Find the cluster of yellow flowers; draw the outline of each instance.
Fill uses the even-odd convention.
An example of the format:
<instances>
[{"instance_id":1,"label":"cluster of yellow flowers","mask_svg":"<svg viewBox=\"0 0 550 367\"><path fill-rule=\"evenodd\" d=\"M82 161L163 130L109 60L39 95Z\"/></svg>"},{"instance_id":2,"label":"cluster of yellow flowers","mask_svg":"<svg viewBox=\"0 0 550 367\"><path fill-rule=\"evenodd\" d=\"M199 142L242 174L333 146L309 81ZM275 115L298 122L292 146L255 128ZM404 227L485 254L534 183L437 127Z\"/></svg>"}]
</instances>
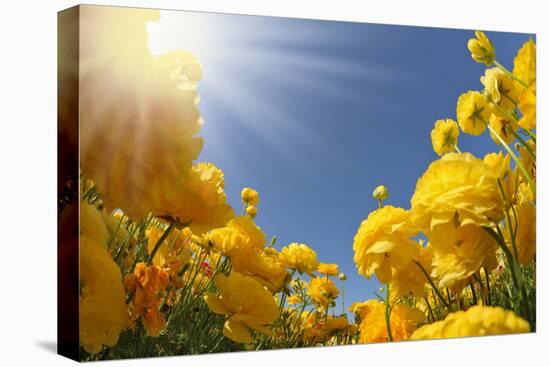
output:
<instances>
[{"instance_id":1,"label":"cluster of yellow flowers","mask_svg":"<svg viewBox=\"0 0 550 367\"><path fill-rule=\"evenodd\" d=\"M433 149L441 158L432 162L419 179L408 210L381 204L388 197L387 190L380 186L372 193L380 206L362 222L354 239L354 259L358 272L368 278L374 275L386 286L386 299L368 301L364 304L356 304L349 310L359 314L361 342L498 334L529 331L534 322L533 301L526 289L532 279L526 274L534 266L536 234L535 226L536 136L533 130L536 126L536 46L531 39L522 46L514 60L514 69L511 73L495 59L495 51L491 42L482 31L467 43L473 59L490 67L481 78L482 91L468 91L457 98L456 120L450 118L437 120L431 134ZM480 135L487 129L497 145L507 152L489 153L482 159L460 151L458 141L460 130L465 134ZM490 289L505 267L511 271L509 275L514 288L508 296L514 300L507 305L515 312L489 306L494 289ZM434 323L422 327L413 333L416 328L429 319ZM422 237L430 241L424 245ZM435 313L443 306L444 312ZM446 314L445 320L436 321ZM469 308L472 303L481 303ZM516 140L516 146L510 146Z\"/></svg>"},{"instance_id":2,"label":"cluster of yellow flowers","mask_svg":"<svg viewBox=\"0 0 550 367\"><path fill-rule=\"evenodd\" d=\"M386 297L354 304L349 309L356 319L350 324L344 308L344 284L346 277L336 264L319 262L316 252L306 244L294 242L278 250L254 220L258 213L259 195L252 187L241 190L243 209L239 216L227 202L223 172L212 163L195 163L204 142L197 135L203 122L198 109L197 85L202 75L201 66L192 54L178 50L155 58L147 47L146 22L160 18L156 11L121 8L83 7L81 14L81 182L78 200L63 210L79 210L80 292L80 345L91 356L115 351L117 344L139 346L141 333L158 340L158 354L172 354L161 342L165 336L175 349L195 352L259 348L362 343L529 331L532 321L524 268L533 265L535 256L535 106L535 44L529 40L514 59L514 72L509 72L495 61L494 48L481 31L467 44L475 60L491 66L482 78L483 92L470 91L458 98L457 119L437 120L431 137L435 152L442 157L432 163L418 181L409 210L382 203L389 198L387 187L379 186L372 193L380 206L362 222L353 241L354 259L358 272L386 284ZM458 150L459 127L466 134L480 135L488 127L494 140L508 152L487 155L483 160ZM514 312L488 306L504 267L510 274L519 303ZM459 310L470 299L478 295L481 305ZM152 351L149 343L145 351L135 350L133 356ZM342 313L336 313L338 296L342 301ZM517 139L517 154L508 146ZM182 350L182 344L196 347ZM422 233L429 242L417 238Z\"/></svg>"}]
</instances>

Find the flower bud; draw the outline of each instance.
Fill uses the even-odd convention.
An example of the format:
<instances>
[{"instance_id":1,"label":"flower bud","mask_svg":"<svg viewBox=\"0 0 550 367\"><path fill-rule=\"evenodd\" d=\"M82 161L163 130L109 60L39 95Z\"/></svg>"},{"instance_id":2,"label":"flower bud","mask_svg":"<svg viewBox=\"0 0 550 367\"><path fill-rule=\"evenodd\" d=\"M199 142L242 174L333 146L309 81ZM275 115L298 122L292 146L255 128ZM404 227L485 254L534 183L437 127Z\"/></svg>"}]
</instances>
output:
<instances>
[{"instance_id":1,"label":"flower bud","mask_svg":"<svg viewBox=\"0 0 550 367\"><path fill-rule=\"evenodd\" d=\"M495 54L494 47L491 42L488 38L484 33L480 31L476 31L475 34L476 38L469 39L467 46L470 52L472 57L476 62L483 63L488 66L493 65L495 58Z\"/></svg>"},{"instance_id":2,"label":"flower bud","mask_svg":"<svg viewBox=\"0 0 550 367\"><path fill-rule=\"evenodd\" d=\"M383 185L378 185L374 190L372 194L373 198L377 200L383 200L387 199L388 195L388 191L386 187Z\"/></svg>"},{"instance_id":3,"label":"flower bud","mask_svg":"<svg viewBox=\"0 0 550 367\"><path fill-rule=\"evenodd\" d=\"M253 205L248 205L246 209L246 213L250 215L254 219L257 213L257 207Z\"/></svg>"},{"instance_id":4,"label":"flower bud","mask_svg":"<svg viewBox=\"0 0 550 367\"><path fill-rule=\"evenodd\" d=\"M241 193L241 198L243 202L249 205L253 206L257 206L259 201L259 196L257 191L253 189L247 187L243 189Z\"/></svg>"}]
</instances>

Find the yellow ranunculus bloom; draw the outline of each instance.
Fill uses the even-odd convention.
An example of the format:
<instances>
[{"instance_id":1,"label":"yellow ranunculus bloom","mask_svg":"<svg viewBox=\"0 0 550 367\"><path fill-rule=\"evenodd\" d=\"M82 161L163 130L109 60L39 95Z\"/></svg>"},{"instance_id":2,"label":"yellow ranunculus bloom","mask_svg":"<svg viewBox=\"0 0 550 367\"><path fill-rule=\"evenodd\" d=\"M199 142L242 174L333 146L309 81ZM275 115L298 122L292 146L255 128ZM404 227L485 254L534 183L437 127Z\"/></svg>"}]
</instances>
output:
<instances>
[{"instance_id":1,"label":"yellow ranunculus bloom","mask_svg":"<svg viewBox=\"0 0 550 367\"><path fill-rule=\"evenodd\" d=\"M385 342L389 341L385 318L385 304L376 300L370 300L365 303L363 311L364 316L359 327L360 332L359 343L368 343ZM415 308L410 307L404 304L398 304L393 306L390 316L390 325L393 341L407 340L416 328L418 324L426 320L423 312Z\"/></svg>"},{"instance_id":2,"label":"yellow ranunculus bloom","mask_svg":"<svg viewBox=\"0 0 550 367\"><path fill-rule=\"evenodd\" d=\"M513 212L510 208L510 216L512 224L512 228L516 230L515 242L518 252L518 259L521 264L526 265L530 263L534 259L536 251L536 207L532 202L526 201L516 205ZM511 239L509 228L507 228L503 231L511 251L513 254L512 245L512 237ZM513 215L515 210L517 218Z\"/></svg>"},{"instance_id":3,"label":"yellow ranunculus bloom","mask_svg":"<svg viewBox=\"0 0 550 367\"><path fill-rule=\"evenodd\" d=\"M492 102L506 110L510 111L515 109L516 105L515 101L518 99L518 89L514 81L498 67L494 67L486 70L485 75L480 78L481 82L489 96Z\"/></svg>"},{"instance_id":4,"label":"yellow ranunculus bloom","mask_svg":"<svg viewBox=\"0 0 550 367\"><path fill-rule=\"evenodd\" d=\"M165 269L171 275L177 275L189 261L191 258L191 249L188 245L191 236L191 232L187 227L183 230L174 230L163 242L153 258L153 264ZM152 227L147 230L148 242L147 248L149 255L165 231L156 227Z\"/></svg>"},{"instance_id":5,"label":"yellow ranunculus bloom","mask_svg":"<svg viewBox=\"0 0 550 367\"><path fill-rule=\"evenodd\" d=\"M337 276L339 271L338 265L336 264L332 264L320 263L318 267L318 272L321 274L332 276Z\"/></svg>"},{"instance_id":6,"label":"yellow ranunculus bloom","mask_svg":"<svg viewBox=\"0 0 550 367\"><path fill-rule=\"evenodd\" d=\"M280 259L279 254L274 248L265 248L261 250L248 246L242 247L235 247L227 253L231 260L234 270L240 273L253 276L273 292L279 291L285 284L289 276L284 264Z\"/></svg>"},{"instance_id":7,"label":"yellow ranunculus bloom","mask_svg":"<svg viewBox=\"0 0 550 367\"><path fill-rule=\"evenodd\" d=\"M241 193L241 198L243 202L244 203L248 205L255 206L257 206L259 202L259 196L257 191L251 188L246 187L245 189L244 187Z\"/></svg>"},{"instance_id":8,"label":"yellow ranunculus bloom","mask_svg":"<svg viewBox=\"0 0 550 367\"><path fill-rule=\"evenodd\" d=\"M254 278L233 271L227 276L218 274L214 281L219 293L206 295L204 299L211 311L215 313L228 316L223 332L225 336L239 343L249 343L253 340L249 329L269 335L273 332L266 327L272 324L279 315L279 310L271 293L266 289Z\"/></svg>"},{"instance_id":9,"label":"yellow ranunculus bloom","mask_svg":"<svg viewBox=\"0 0 550 367\"><path fill-rule=\"evenodd\" d=\"M432 277L439 280L439 287L452 287L458 281L466 279L479 270L482 265L493 260L497 249L497 245L493 238L483 229L473 224L468 224L459 227L457 233L446 235L447 240L439 242L437 246L434 245L433 256L433 264ZM441 234L444 239L446 234Z\"/></svg>"},{"instance_id":10,"label":"yellow ranunculus bloom","mask_svg":"<svg viewBox=\"0 0 550 367\"><path fill-rule=\"evenodd\" d=\"M411 337L411 339L432 339L492 335L521 333L526 333L530 331L528 322L517 316L511 311L505 310L499 307L493 307L477 305L470 308L466 311L460 311L449 314L445 319L422 327L416 330Z\"/></svg>"},{"instance_id":11,"label":"yellow ranunculus bloom","mask_svg":"<svg viewBox=\"0 0 550 367\"><path fill-rule=\"evenodd\" d=\"M141 9L86 6L80 8L80 112L80 149L81 167L84 173L94 181L108 210L120 208L133 220L142 219L152 208L158 208L160 197L171 198L184 182L193 160L197 158L202 148L203 140L196 136L202 125L200 114L197 108L197 95L196 86L202 75L201 67L196 59L187 52L177 51L156 58L149 50L146 22L159 20L160 12Z\"/></svg>"},{"instance_id":12,"label":"yellow ranunculus bloom","mask_svg":"<svg viewBox=\"0 0 550 367\"><path fill-rule=\"evenodd\" d=\"M526 129L536 129L536 96L531 90L527 89L523 89L519 96L519 108L523 115L519 121L518 120L518 125Z\"/></svg>"},{"instance_id":13,"label":"yellow ranunculus bloom","mask_svg":"<svg viewBox=\"0 0 550 367\"><path fill-rule=\"evenodd\" d=\"M459 129L457 124L454 120L450 119L444 120L437 120L431 133L432 146L435 152L440 156L446 153L455 151L455 147L458 143Z\"/></svg>"},{"instance_id":14,"label":"yellow ranunculus bloom","mask_svg":"<svg viewBox=\"0 0 550 367\"><path fill-rule=\"evenodd\" d=\"M338 297L339 293L339 289L332 280L325 277L312 277L309 286L308 290L308 294L317 306L325 310L329 308L332 301Z\"/></svg>"},{"instance_id":15,"label":"yellow ranunculus bloom","mask_svg":"<svg viewBox=\"0 0 550 367\"><path fill-rule=\"evenodd\" d=\"M475 31L475 38L469 39L467 46L470 52L472 57L476 62L483 63L488 66L493 65L495 58L495 53L494 46L488 38L484 33L480 31Z\"/></svg>"},{"instance_id":16,"label":"yellow ranunculus bloom","mask_svg":"<svg viewBox=\"0 0 550 367\"><path fill-rule=\"evenodd\" d=\"M491 137L496 144L499 145L501 144L499 137L506 142L509 146L515 138L514 134L518 128L518 123L514 120L509 119L508 117L499 115L491 112L489 119L489 124L494 131L498 134L498 137L494 135L492 131L490 132Z\"/></svg>"},{"instance_id":17,"label":"yellow ranunculus bloom","mask_svg":"<svg viewBox=\"0 0 550 367\"><path fill-rule=\"evenodd\" d=\"M411 260L407 265L399 269L393 269L390 288L391 290L390 295L392 299L398 299L404 296L411 294L419 298L424 297L424 288L427 280L426 277L416 263ZM424 249L420 244L416 243L419 253L416 260L419 261L426 271L430 274L432 265L433 250L429 243Z\"/></svg>"},{"instance_id":18,"label":"yellow ranunculus bloom","mask_svg":"<svg viewBox=\"0 0 550 367\"><path fill-rule=\"evenodd\" d=\"M240 216L231 220L225 227L216 229L207 234L204 238L208 241L222 254L227 254L233 249L239 247L252 247L259 250L263 249L266 241L265 233L256 225L250 216Z\"/></svg>"},{"instance_id":19,"label":"yellow ranunculus bloom","mask_svg":"<svg viewBox=\"0 0 550 367\"><path fill-rule=\"evenodd\" d=\"M373 198L377 200L384 200L388 198L388 191L387 187L383 185L378 185L374 190L372 194Z\"/></svg>"},{"instance_id":20,"label":"yellow ranunculus bloom","mask_svg":"<svg viewBox=\"0 0 550 367\"><path fill-rule=\"evenodd\" d=\"M532 179L536 180L536 160L527 150L523 145L517 144L516 148L519 153L519 157L521 162L530 174ZM531 139L526 142L532 152L536 152L536 144L534 140ZM520 178L522 181L527 183L523 174L521 174Z\"/></svg>"},{"instance_id":21,"label":"yellow ranunculus bloom","mask_svg":"<svg viewBox=\"0 0 550 367\"><path fill-rule=\"evenodd\" d=\"M189 227L195 235L200 235L212 229L222 227L235 217L232 209L226 201L226 195L224 191L224 177L223 172L212 163L200 163L193 165L185 181L175 194L170 197L162 197L160 207L153 207L153 214L161 216L169 216L176 219L181 223L190 223Z\"/></svg>"},{"instance_id":22,"label":"yellow ranunculus bloom","mask_svg":"<svg viewBox=\"0 0 550 367\"><path fill-rule=\"evenodd\" d=\"M526 83L531 91L536 92L536 45L530 37L529 41L525 42L521 48L519 49L514 61L513 75L523 82Z\"/></svg>"},{"instance_id":23,"label":"yellow ranunculus bloom","mask_svg":"<svg viewBox=\"0 0 550 367\"><path fill-rule=\"evenodd\" d=\"M104 345L110 347L114 346L118 341L119 335L126 326L128 321L127 307L125 301L125 294L122 282L121 272L117 265L110 257L103 243L98 243L96 239L85 235L80 235L80 296L79 315L80 343L86 351L93 354L101 351Z\"/></svg>"},{"instance_id":24,"label":"yellow ranunculus bloom","mask_svg":"<svg viewBox=\"0 0 550 367\"><path fill-rule=\"evenodd\" d=\"M510 155L508 154L504 155L501 150L499 153L490 153L484 156L483 162L488 166L491 172L495 177L503 180L508 173L510 168Z\"/></svg>"},{"instance_id":25,"label":"yellow ranunculus bloom","mask_svg":"<svg viewBox=\"0 0 550 367\"><path fill-rule=\"evenodd\" d=\"M428 237L434 249L449 243L455 243L456 233L461 226L471 224L479 226L490 226L500 221L504 216L503 203L496 179L487 165L481 160L469 153L449 153L432 163L417 182L415 192L411 200L411 217L413 221Z\"/></svg>"},{"instance_id":26,"label":"yellow ranunculus bloom","mask_svg":"<svg viewBox=\"0 0 550 367\"><path fill-rule=\"evenodd\" d=\"M484 131L486 127L485 122L488 122L491 112L491 107L488 103L487 99L484 95L477 91L469 91L459 96L457 103L456 111L458 123L464 133L475 135L481 135Z\"/></svg>"},{"instance_id":27,"label":"yellow ranunculus bloom","mask_svg":"<svg viewBox=\"0 0 550 367\"><path fill-rule=\"evenodd\" d=\"M419 232L410 220L408 211L388 205L371 212L366 220L362 222L355 236L353 245L354 253L354 260L359 274L369 278L375 273L380 282L387 283L391 278L392 268L401 268L408 264L418 253L418 248L411 238Z\"/></svg>"},{"instance_id":28,"label":"yellow ranunculus bloom","mask_svg":"<svg viewBox=\"0 0 550 367\"><path fill-rule=\"evenodd\" d=\"M282 248L280 255L280 257L283 262L288 268L297 270L301 273L311 274L317 270L320 262L317 259L317 253L305 244L292 243L287 246Z\"/></svg>"}]
</instances>

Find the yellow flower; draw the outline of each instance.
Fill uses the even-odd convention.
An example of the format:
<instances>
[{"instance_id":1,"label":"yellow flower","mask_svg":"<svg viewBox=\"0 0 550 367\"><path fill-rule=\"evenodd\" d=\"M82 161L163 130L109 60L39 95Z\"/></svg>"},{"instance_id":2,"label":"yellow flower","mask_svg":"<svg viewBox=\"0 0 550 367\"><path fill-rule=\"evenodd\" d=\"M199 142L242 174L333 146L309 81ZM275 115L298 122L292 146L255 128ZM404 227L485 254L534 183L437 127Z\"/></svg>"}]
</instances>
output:
<instances>
[{"instance_id":1,"label":"yellow flower","mask_svg":"<svg viewBox=\"0 0 550 367\"><path fill-rule=\"evenodd\" d=\"M480 269L484 264L493 260L495 256L497 245L491 236L483 229L473 224L460 226L456 234L447 236L447 241L439 242L437 246L434 245L433 254L433 264L432 277L438 279L440 287L452 287L456 283L469 277Z\"/></svg>"},{"instance_id":2,"label":"yellow flower","mask_svg":"<svg viewBox=\"0 0 550 367\"><path fill-rule=\"evenodd\" d=\"M530 37L529 41L525 42L521 48L519 49L514 61L513 75L523 82L527 84L529 88L532 92L536 92L536 46L533 40Z\"/></svg>"},{"instance_id":3,"label":"yellow flower","mask_svg":"<svg viewBox=\"0 0 550 367\"><path fill-rule=\"evenodd\" d=\"M501 150L499 153L490 153L484 156L483 162L488 166L491 172L495 177L500 179L504 179L507 174L508 174L510 166L510 155L508 154L504 155Z\"/></svg>"},{"instance_id":4,"label":"yellow flower","mask_svg":"<svg viewBox=\"0 0 550 367\"><path fill-rule=\"evenodd\" d=\"M388 198L388 189L383 185L378 185L374 190L372 194L373 198L377 200L384 200Z\"/></svg>"},{"instance_id":5,"label":"yellow flower","mask_svg":"<svg viewBox=\"0 0 550 367\"><path fill-rule=\"evenodd\" d=\"M153 258L153 264L163 268L170 274L174 276L178 274L189 261L191 258L191 250L189 246L187 246L191 236L191 232L188 227L182 230L174 230L163 242ZM162 229L155 227L151 227L146 232L148 239L148 244L147 248L149 255L157 244L164 232Z\"/></svg>"},{"instance_id":6,"label":"yellow flower","mask_svg":"<svg viewBox=\"0 0 550 367\"><path fill-rule=\"evenodd\" d=\"M392 299L397 299L410 294L420 298L424 297L424 287L427 281L426 277L416 263L411 261L401 269L393 269L390 290L391 290L390 295ZM417 244L419 254L417 259L428 273L429 274L431 270L431 265L433 254L433 248L429 245L424 248L419 244Z\"/></svg>"},{"instance_id":7,"label":"yellow flower","mask_svg":"<svg viewBox=\"0 0 550 367\"><path fill-rule=\"evenodd\" d=\"M458 143L459 129L457 124L454 120L450 119L444 120L437 120L431 133L432 146L435 152L440 156L446 153L455 151L455 147Z\"/></svg>"},{"instance_id":8,"label":"yellow flower","mask_svg":"<svg viewBox=\"0 0 550 367\"><path fill-rule=\"evenodd\" d=\"M391 278L392 268L402 268L413 258L417 255L418 251L414 241L410 239L419 232L411 222L408 211L388 205L371 212L366 220L362 222L355 236L353 245L354 253L354 260L359 274L369 278L375 273L380 282L387 283Z\"/></svg>"},{"instance_id":9,"label":"yellow flower","mask_svg":"<svg viewBox=\"0 0 550 367\"><path fill-rule=\"evenodd\" d=\"M426 171L417 182L415 192L411 200L411 219L428 237L434 249L449 243L456 243L456 233L461 226L471 224L479 226L490 226L500 221L503 217L503 203L496 179L487 165L481 160L468 153L449 153L438 160L432 162Z\"/></svg>"},{"instance_id":10,"label":"yellow flower","mask_svg":"<svg viewBox=\"0 0 550 367\"><path fill-rule=\"evenodd\" d=\"M110 347L114 346L118 341L119 335L126 326L128 319L127 308L125 302L125 294L120 270L115 262L111 259L103 243L98 243L96 239L88 236L80 236L80 303L79 307L80 317L80 342L86 351L93 354L101 351L104 345Z\"/></svg>"},{"instance_id":11,"label":"yellow flower","mask_svg":"<svg viewBox=\"0 0 550 367\"><path fill-rule=\"evenodd\" d=\"M338 275L339 270L338 269L338 265L336 264L332 264L320 263L318 267L318 273L330 276L334 276Z\"/></svg>"},{"instance_id":12,"label":"yellow flower","mask_svg":"<svg viewBox=\"0 0 550 367\"><path fill-rule=\"evenodd\" d=\"M280 257L283 262L288 268L297 270L301 273L311 274L317 270L319 265L316 252L306 245L297 243L292 243L287 246L282 248L280 255Z\"/></svg>"},{"instance_id":13,"label":"yellow flower","mask_svg":"<svg viewBox=\"0 0 550 367\"><path fill-rule=\"evenodd\" d=\"M301 302L301 298L297 295L292 295L290 296L289 296L287 301L289 305L296 305L300 303Z\"/></svg>"},{"instance_id":14,"label":"yellow flower","mask_svg":"<svg viewBox=\"0 0 550 367\"><path fill-rule=\"evenodd\" d=\"M313 317L307 319L307 327L304 328L303 336L303 340L309 343L315 344L328 342L333 336L345 333L352 329L352 325L349 324L345 315L336 317L328 316L325 321L324 315L321 320L316 323Z\"/></svg>"},{"instance_id":15,"label":"yellow flower","mask_svg":"<svg viewBox=\"0 0 550 367\"><path fill-rule=\"evenodd\" d=\"M156 58L149 50L146 22L159 20L160 12L141 9L85 6L80 10L80 104L80 157L82 171L94 181L108 211L120 208L135 221L141 219L153 208L158 208L160 197L171 198L185 181L187 173L202 149L203 140L196 136L202 124L197 105L196 85L203 73L198 62L189 52L177 51Z\"/></svg>"},{"instance_id":16,"label":"yellow flower","mask_svg":"<svg viewBox=\"0 0 550 367\"><path fill-rule=\"evenodd\" d=\"M95 240L95 243L104 247L107 248L108 232L101 212L95 205L91 204L84 200L80 201L80 230L79 232L81 236L87 236Z\"/></svg>"},{"instance_id":17,"label":"yellow flower","mask_svg":"<svg viewBox=\"0 0 550 367\"><path fill-rule=\"evenodd\" d=\"M259 196L257 191L253 189L247 187L243 189L241 193L241 198L243 202L244 203L248 205L255 206L257 206L259 202Z\"/></svg>"},{"instance_id":18,"label":"yellow flower","mask_svg":"<svg viewBox=\"0 0 550 367\"><path fill-rule=\"evenodd\" d=\"M486 68L485 75L480 78L481 82L489 96L492 102L506 110L510 111L515 109L516 105L515 101L517 101L518 95L518 90L514 81L498 67L493 68L487 69Z\"/></svg>"},{"instance_id":19,"label":"yellow flower","mask_svg":"<svg viewBox=\"0 0 550 367\"><path fill-rule=\"evenodd\" d=\"M493 65L495 57L495 53L494 46L488 38L484 33L480 31L475 31L475 38L469 39L467 46L470 52L472 57L476 62L483 63L488 66Z\"/></svg>"},{"instance_id":20,"label":"yellow flower","mask_svg":"<svg viewBox=\"0 0 550 367\"><path fill-rule=\"evenodd\" d=\"M325 310L329 308L333 300L337 298L339 294L339 289L332 280L325 277L312 277L309 286L308 290L308 294L317 306Z\"/></svg>"},{"instance_id":21,"label":"yellow flower","mask_svg":"<svg viewBox=\"0 0 550 367\"><path fill-rule=\"evenodd\" d=\"M147 335L155 337L159 335L166 326L166 321L163 314L159 310L161 305L162 297L168 286L169 282L169 274L156 265L147 266L145 263L137 263L133 273L125 277L124 283L130 294L134 294L130 304L130 313L131 321L134 322L140 317L146 330Z\"/></svg>"},{"instance_id":22,"label":"yellow flower","mask_svg":"<svg viewBox=\"0 0 550 367\"><path fill-rule=\"evenodd\" d=\"M488 122L491 112L491 108L485 96L477 91L469 91L464 93L458 98L456 111L458 123L464 133L475 135L481 135L484 131L486 127L485 122Z\"/></svg>"},{"instance_id":23,"label":"yellow flower","mask_svg":"<svg viewBox=\"0 0 550 367\"><path fill-rule=\"evenodd\" d=\"M246 213L252 217L254 219L257 214L257 207L252 205L250 205L246 207Z\"/></svg>"},{"instance_id":24,"label":"yellow flower","mask_svg":"<svg viewBox=\"0 0 550 367\"><path fill-rule=\"evenodd\" d=\"M259 250L263 249L266 241L265 233L256 225L250 216L240 216L231 220L225 227L216 229L208 233L205 237L206 241L210 242L219 252L225 255L235 248L242 247L252 247Z\"/></svg>"},{"instance_id":25,"label":"yellow flower","mask_svg":"<svg viewBox=\"0 0 550 367\"><path fill-rule=\"evenodd\" d=\"M371 300L366 302L364 311L364 316L359 327L360 332L359 343L365 343L388 342L388 336L385 318L385 304L376 300ZM390 325L393 341L407 340L416 328L418 324L426 320L423 312L415 308L410 307L404 304L398 304L393 306L390 316Z\"/></svg>"},{"instance_id":26,"label":"yellow flower","mask_svg":"<svg viewBox=\"0 0 550 367\"><path fill-rule=\"evenodd\" d=\"M280 259L279 254L274 248L265 248L261 250L248 246L242 247L235 247L227 253L231 260L234 270L240 273L253 276L270 290L273 292L279 291L285 285L289 275L284 264Z\"/></svg>"},{"instance_id":27,"label":"yellow flower","mask_svg":"<svg viewBox=\"0 0 550 367\"><path fill-rule=\"evenodd\" d=\"M518 128L518 123L514 120L512 120L505 116L498 115L492 112L489 118L489 124L492 129L498 134L498 138L491 130L490 135L493 140L497 145L501 144L499 137L509 145L515 138L514 134Z\"/></svg>"},{"instance_id":28,"label":"yellow flower","mask_svg":"<svg viewBox=\"0 0 550 367\"><path fill-rule=\"evenodd\" d=\"M426 325L416 330L410 338L415 340L422 339L432 339L474 336L497 335L502 334L525 333L529 332L530 328L528 322L517 316L511 311L505 310L499 307L493 307L477 305L470 308L466 311L460 311L449 314L443 321L439 321L432 324Z\"/></svg>"},{"instance_id":29,"label":"yellow flower","mask_svg":"<svg viewBox=\"0 0 550 367\"><path fill-rule=\"evenodd\" d=\"M233 271L227 276L220 274L216 276L214 282L220 294L209 294L204 297L206 303L213 313L229 316L224 325L223 334L227 337L239 343L248 343L252 342L252 338L249 328L267 335L272 335L272 331L266 327L272 324L279 315L279 309L273 298L271 293L266 289L254 278L239 274L238 272Z\"/></svg>"},{"instance_id":30,"label":"yellow flower","mask_svg":"<svg viewBox=\"0 0 550 367\"><path fill-rule=\"evenodd\" d=\"M518 259L521 264L526 265L530 263L534 259L536 251L536 207L532 202L526 201L516 206L514 210L510 209L511 227L516 230L515 242L518 252ZM513 254L512 241L509 228L505 229L504 234ZM515 210L517 218L513 215Z\"/></svg>"},{"instance_id":31,"label":"yellow flower","mask_svg":"<svg viewBox=\"0 0 550 367\"><path fill-rule=\"evenodd\" d=\"M519 96L519 108L523 115L518 122L520 126L526 129L536 129L536 96L531 90L527 89L523 89Z\"/></svg>"},{"instance_id":32,"label":"yellow flower","mask_svg":"<svg viewBox=\"0 0 550 367\"><path fill-rule=\"evenodd\" d=\"M184 183L178 190L176 194L169 197L162 197L161 202L161 206L157 208L153 208L153 213L158 216L168 216L177 220L181 223L190 223L189 227L195 235L200 235L212 229L223 227L230 220L234 218L234 213L232 209L226 201L226 195L224 191L224 177L223 172L212 163L200 163L194 165Z\"/></svg>"},{"instance_id":33,"label":"yellow flower","mask_svg":"<svg viewBox=\"0 0 550 367\"><path fill-rule=\"evenodd\" d=\"M530 174L532 178L536 180L536 160L528 151L523 145L517 144L516 148L519 153L519 157L521 162L526 169ZM531 139L526 142L532 152L536 152L536 143ZM523 172L520 177L522 181L527 182L524 177Z\"/></svg>"}]
</instances>

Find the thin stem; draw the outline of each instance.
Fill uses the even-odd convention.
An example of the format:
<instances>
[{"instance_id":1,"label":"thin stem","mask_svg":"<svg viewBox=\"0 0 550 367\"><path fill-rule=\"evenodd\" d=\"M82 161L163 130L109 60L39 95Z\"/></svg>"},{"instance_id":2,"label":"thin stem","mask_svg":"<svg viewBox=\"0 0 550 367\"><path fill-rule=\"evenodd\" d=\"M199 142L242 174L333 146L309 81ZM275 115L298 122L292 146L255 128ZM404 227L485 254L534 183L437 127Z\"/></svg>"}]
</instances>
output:
<instances>
[{"instance_id":1,"label":"thin stem","mask_svg":"<svg viewBox=\"0 0 550 367\"><path fill-rule=\"evenodd\" d=\"M484 266L483 268L485 276L486 285L487 293L487 305L491 305L491 294L490 281L488 271Z\"/></svg>"},{"instance_id":2,"label":"thin stem","mask_svg":"<svg viewBox=\"0 0 550 367\"><path fill-rule=\"evenodd\" d=\"M345 281L341 280L341 298L342 310L342 314L345 314L345 309L344 292L344 282Z\"/></svg>"},{"instance_id":3,"label":"thin stem","mask_svg":"<svg viewBox=\"0 0 550 367\"><path fill-rule=\"evenodd\" d=\"M433 322L435 322L435 319L432 308L427 297L425 296L424 295L424 299L426 303L429 310L430 315Z\"/></svg>"},{"instance_id":4,"label":"thin stem","mask_svg":"<svg viewBox=\"0 0 550 367\"><path fill-rule=\"evenodd\" d=\"M413 260L420 269L432 287L438 297L442 303L446 308L450 310L449 305L443 297L436 286L431 278L420 262L416 261L418 260Z\"/></svg>"},{"instance_id":5,"label":"thin stem","mask_svg":"<svg viewBox=\"0 0 550 367\"><path fill-rule=\"evenodd\" d=\"M476 305L477 305L477 296L475 290L475 288L472 282L470 280L469 285L472 293L473 299L473 304Z\"/></svg>"},{"instance_id":6,"label":"thin stem","mask_svg":"<svg viewBox=\"0 0 550 367\"><path fill-rule=\"evenodd\" d=\"M463 153L461 151L455 143L454 148L457 153Z\"/></svg>"},{"instance_id":7,"label":"thin stem","mask_svg":"<svg viewBox=\"0 0 550 367\"><path fill-rule=\"evenodd\" d=\"M391 330L390 317L391 310L389 302L390 302L390 284L389 281L386 285L386 293L385 318L388 337L388 339L391 343L393 340L392 334Z\"/></svg>"},{"instance_id":8,"label":"thin stem","mask_svg":"<svg viewBox=\"0 0 550 367\"><path fill-rule=\"evenodd\" d=\"M245 203L243 207L243 209L241 213L241 216L244 216L246 212L247 206L248 208L248 203Z\"/></svg>"},{"instance_id":9,"label":"thin stem","mask_svg":"<svg viewBox=\"0 0 550 367\"><path fill-rule=\"evenodd\" d=\"M533 140L534 141L536 142L536 134L531 131L532 130L526 129L522 129L522 131L523 131L529 135Z\"/></svg>"}]
</instances>

